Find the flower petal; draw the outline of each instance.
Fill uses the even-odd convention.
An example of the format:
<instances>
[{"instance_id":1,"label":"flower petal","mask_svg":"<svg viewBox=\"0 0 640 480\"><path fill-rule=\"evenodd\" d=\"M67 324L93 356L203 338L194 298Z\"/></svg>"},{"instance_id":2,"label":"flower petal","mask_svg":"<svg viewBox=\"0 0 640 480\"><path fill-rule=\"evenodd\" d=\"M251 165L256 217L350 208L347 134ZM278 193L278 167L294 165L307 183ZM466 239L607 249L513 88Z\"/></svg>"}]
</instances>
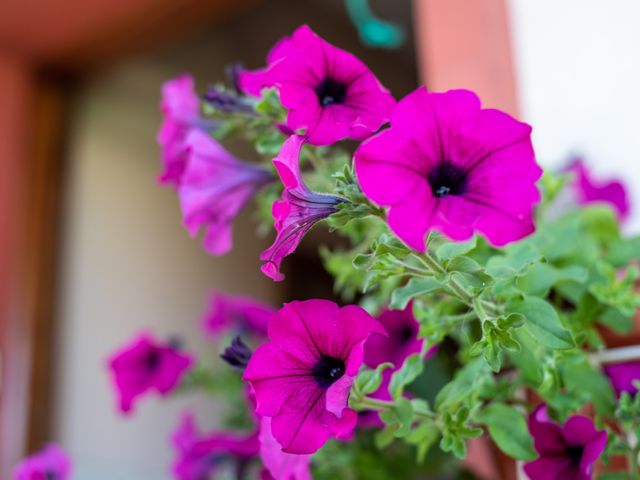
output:
<instances>
[{"instance_id":1,"label":"flower petal","mask_svg":"<svg viewBox=\"0 0 640 480\"><path fill-rule=\"evenodd\" d=\"M562 455L554 456L542 457L534 461L525 463L524 470L530 480L584 480L582 479L577 479L576 476L579 470L578 466L573 463L571 458Z\"/></svg>"},{"instance_id":2,"label":"flower petal","mask_svg":"<svg viewBox=\"0 0 640 480\"><path fill-rule=\"evenodd\" d=\"M309 468L311 459L311 455L296 455L282 452L282 448L273 435L271 425L272 419L269 417L263 417L260 422L260 455L264 465L270 473L274 479L287 480L312 480Z\"/></svg>"},{"instance_id":3,"label":"flower petal","mask_svg":"<svg viewBox=\"0 0 640 480\"><path fill-rule=\"evenodd\" d=\"M565 452L567 445L562 434L562 430L560 426L550 420L547 413L547 408L545 404L541 404L529 415L528 422L528 427L534 441L534 446L537 452L543 456L556 455L561 455Z\"/></svg>"},{"instance_id":4,"label":"flower petal","mask_svg":"<svg viewBox=\"0 0 640 480\"><path fill-rule=\"evenodd\" d=\"M326 409L337 417L341 419L343 411L348 407L348 399L355 377L348 375L344 375L326 390Z\"/></svg>"},{"instance_id":5,"label":"flower petal","mask_svg":"<svg viewBox=\"0 0 640 480\"><path fill-rule=\"evenodd\" d=\"M401 203L394 204L389 211L387 218L389 226L394 233L410 247L415 250L421 252L425 252L425 236L432 227L434 223L434 216L436 215L439 202L432 195L429 188L426 185L420 184L411 197L406 199Z\"/></svg>"}]
</instances>

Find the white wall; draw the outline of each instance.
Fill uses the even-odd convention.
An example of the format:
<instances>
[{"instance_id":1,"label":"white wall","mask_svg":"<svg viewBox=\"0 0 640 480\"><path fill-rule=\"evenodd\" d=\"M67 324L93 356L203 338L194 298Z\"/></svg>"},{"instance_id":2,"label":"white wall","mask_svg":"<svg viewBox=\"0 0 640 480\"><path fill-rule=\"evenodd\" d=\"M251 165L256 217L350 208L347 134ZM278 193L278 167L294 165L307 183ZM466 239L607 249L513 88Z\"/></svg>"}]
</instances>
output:
<instances>
[{"instance_id":1,"label":"white wall","mask_svg":"<svg viewBox=\"0 0 640 480\"><path fill-rule=\"evenodd\" d=\"M135 417L124 419L116 413L115 402L105 364L106 357L141 328L150 328L160 336L178 334L205 357L214 359L219 349L206 343L200 335L199 320L205 306L207 292L213 288L246 293L275 301L276 285L259 273L259 253L265 244L257 241L248 214L235 227L235 250L224 258L214 258L205 254L197 241L191 240L182 226L176 195L171 189L158 187L155 182L160 166L154 138L160 119L157 107L160 83L178 72L151 62L142 61L119 69L89 83L78 95L71 128L68 190L66 194L64 236L60 283L60 303L55 385L54 438L70 451L76 465L76 480L157 480L169 477L167 467L174 455L167 438L177 424L180 411L187 406L195 407L204 425L212 426L217 423L215 406L211 400L197 395L166 401L146 398L138 405Z\"/></svg>"},{"instance_id":2,"label":"white wall","mask_svg":"<svg viewBox=\"0 0 640 480\"><path fill-rule=\"evenodd\" d=\"M510 0L514 49L523 116L534 127L534 143L539 159L545 166L561 164L572 151L581 152L601 176L620 176L632 190L632 217L628 225L629 230L636 232L640 231L640 72L640 0Z\"/></svg>"}]
</instances>

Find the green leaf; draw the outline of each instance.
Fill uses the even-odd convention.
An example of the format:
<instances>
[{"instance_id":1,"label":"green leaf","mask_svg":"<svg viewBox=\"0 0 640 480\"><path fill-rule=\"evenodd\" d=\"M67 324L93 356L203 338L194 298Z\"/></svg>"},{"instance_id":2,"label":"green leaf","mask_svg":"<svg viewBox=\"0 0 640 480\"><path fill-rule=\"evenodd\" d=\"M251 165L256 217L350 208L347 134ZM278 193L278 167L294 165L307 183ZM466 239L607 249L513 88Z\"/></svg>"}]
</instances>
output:
<instances>
[{"instance_id":1,"label":"green leaf","mask_svg":"<svg viewBox=\"0 0 640 480\"><path fill-rule=\"evenodd\" d=\"M506 254L491 257L487 263L487 273L495 278L510 279L524 274L531 265L539 261L542 257L538 250L525 243L526 244L517 244L502 251Z\"/></svg>"},{"instance_id":2,"label":"green leaf","mask_svg":"<svg viewBox=\"0 0 640 480\"><path fill-rule=\"evenodd\" d=\"M407 284L395 290L391 295L390 308L403 310L412 299L423 294L432 293L441 289L442 289L442 285L439 281L432 277L415 277L408 280Z\"/></svg>"},{"instance_id":3,"label":"green leaf","mask_svg":"<svg viewBox=\"0 0 640 480\"><path fill-rule=\"evenodd\" d=\"M502 364L502 353L497 343L491 341L487 341L484 346L483 355L485 359L491 368L495 373L499 372Z\"/></svg>"},{"instance_id":4,"label":"green leaf","mask_svg":"<svg viewBox=\"0 0 640 480\"><path fill-rule=\"evenodd\" d=\"M480 383L491 380L490 369L486 362L481 358L471 361L457 372L453 380L443 387L436 397L435 405L438 410L461 403L464 400L468 399L470 392L473 392Z\"/></svg>"},{"instance_id":5,"label":"green leaf","mask_svg":"<svg viewBox=\"0 0 640 480\"><path fill-rule=\"evenodd\" d=\"M517 287L524 292L528 294L543 297L547 295L551 287L558 283L571 281L579 283L584 283L587 279L588 273L585 268L578 265L572 265L562 268L558 268L547 263L540 263L533 265L525 275L517 280Z\"/></svg>"},{"instance_id":6,"label":"green leaf","mask_svg":"<svg viewBox=\"0 0 640 480\"><path fill-rule=\"evenodd\" d=\"M526 461L535 459L537 455L533 447L532 437L529 433L524 415L513 407L500 403L493 403L480 412L476 419L481 423L486 425L492 438L503 452L513 458Z\"/></svg>"},{"instance_id":7,"label":"green leaf","mask_svg":"<svg viewBox=\"0 0 640 480\"><path fill-rule=\"evenodd\" d=\"M402 394L405 386L413 382L420 374L423 370L424 366L424 359L420 353L414 353L406 358L401 368L393 373L389 387L389 392L396 401L402 398Z\"/></svg>"},{"instance_id":8,"label":"green leaf","mask_svg":"<svg viewBox=\"0 0 640 480\"><path fill-rule=\"evenodd\" d=\"M357 392L366 395L377 391L382 382L382 372L387 369L395 367L392 363L386 362L377 366L375 370L364 370L359 373L355 381L355 388Z\"/></svg>"},{"instance_id":9,"label":"green leaf","mask_svg":"<svg viewBox=\"0 0 640 480\"><path fill-rule=\"evenodd\" d=\"M581 398L583 402L592 402L597 412L602 415L609 416L613 413L615 405L615 396L609 382L603 374L593 368L589 363L586 357L579 355L575 355L566 358L561 364L561 376L569 392L573 395Z\"/></svg>"},{"instance_id":10,"label":"green leaf","mask_svg":"<svg viewBox=\"0 0 640 480\"><path fill-rule=\"evenodd\" d=\"M627 265L632 261L640 258L640 236L635 236L637 237L619 239L611 244L605 257L606 261L616 267L622 267Z\"/></svg>"},{"instance_id":11,"label":"green leaf","mask_svg":"<svg viewBox=\"0 0 640 480\"><path fill-rule=\"evenodd\" d=\"M410 401L403 396L395 401L394 405L388 409L379 413L381 420L388 426L394 425L398 427L394 429L393 436L399 438L407 436L410 432L413 421L413 408Z\"/></svg>"},{"instance_id":12,"label":"green leaf","mask_svg":"<svg viewBox=\"0 0 640 480\"><path fill-rule=\"evenodd\" d=\"M405 440L408 444L417 446L417 462L422 464L429 450L438 438L440 433L437 427L432 422L422 422L405 437Z\"/></svg>"},{"instance_id":13,"label":"green leaf","mask_svg":"<svg viewBox=\"0 0 640 480\"><path fill-rule=\"evenodd\" d=\"M581 216L582 224L590 234L604 242L612 242L618 239L620 235L619 229L619 225L615 211L609 206L605 204L594 204L586 208L581 211Z\"/></svg>"},{"instance_id":14,"label":"green leaf","mask_svg":"<svg viewBox=\"0 0 640 480\"><path fill-rule=\"evenodd\" d=\"M563 326L555 309L546 301L536 297L525 296L523 299L512 301L508 304L508 311L523 314L527 320L524 328L527 329L532 336L546 346L553 349L568 349L573 348L575 344L570 332Z\"/></svg>"},{"instance_id":15,"label":"green leaf","mask_svg":"<svg viewBox=\"0 0 640 480\"><path fill-rule=\"evenodd\" d=\"M401 242L397 238L393 237L389 237L385 235L382 235L379 240L379 242L375 250L376 255L390 254L399 259L403 259L410 255L411 251Z\"/></svg>"},{"instance_id":16,"label":"green leaf","mask_svg":"<svg viewBox=\"0 0 640 480\"><path fill-rule=\"evenodd\" d=\"M598 317L599 322L620 333L629 333L633 326L633 316L623 315L618 309L612 308L608 308L603 314Z\"/></svg>"},{"instance_id":17,"label":"green leaf","mask_svg":"<svg viewBox=\"0 0 640 480\"><path fill-rule=\"evenodd\" d=\"M458 256L449 261L445 263L445 267L448 271L452 272L475 273L481 272L483 268L477 261L469 257L465 256Z\"/></svg>"},{"instance_id":18,"label":"green leaf","mask_svg":"<svg viewBox=\"0 0 640 480\"><path fill-rule=\"evenodd\" d=\"M444 243L443 245L436 249L436 254L441 261L446 261L458 256L463 255L469 252L475 248L477 243L477 238L474 236L469 240L462 242L452 242Z\"/></svg>"},{"instance_id":19,"label":"green leaf","mask_svg":"<svg viewBox=\"0 0 640 480\"><path fill-rule=\"evenodd\" d=\"M597 266L601 279L590 286L589 291L601 302L616 308L625 316L633 316L640 305L640 296L635 292L634 283L638 275L637 268L629 268L623 278L618 279L616 270L611 266L601 261Z\"/></svg>"},{"instance_id":20,"label":"green leaf","mask_svg":"<svg viewBox=\"0 0 640 480\"><path fill-rule=\"evenodd\" d=\"M383 449L391 444L395 439L395 434L399 427L398 423L392 423L386 425L383 429L376 432L374 436L374 440L375 444L378 449Z\"/></svg>"},{"instance_id":21,"label":"green leaf","mask_svg":"<svg viewBox=\"0 0 640 480\"><path fill-rule=\"evenodd\" d=\"M366 269L370 266L374 259L374 254L359 254L353 259L352 264L355 269L362 270Z\"/></svg>"},{"instance_id":22,"label":"green leaf","mask_svg":"<svg viewBox=\"0 0 640 480\"><path fill-rule=\"evenodd\" d=\"M261 98L255 108L257 112L267 117L275 119L284 119L286 115L286 111L281 103L277 89L273 88L263 89L261 93Z\"/></svg>"},{"instance_id":23,"label":"green leaf","mask_svg":"<svg viewBox=\"0 0 640 480\"><path fill-rule=\"evenodd\" d=\"M395 437L405 437L410 433L413 421L413 407L410 401L403 397L396 399L395 404L392 410L395 414L401 427L395 432Z\"/></svg>"},{"instance_id":24,"label":"green leaf","mask_svg":"<svg viewBox=\"0 0 640 480\"><path fill-rule=\"evenodd\" d=\"M272 157L277 155L280 151L285 137L281 134L276 134L266 135L259 138L255 143L255 149L259 154Z\"/></svg>"}]
</instances>

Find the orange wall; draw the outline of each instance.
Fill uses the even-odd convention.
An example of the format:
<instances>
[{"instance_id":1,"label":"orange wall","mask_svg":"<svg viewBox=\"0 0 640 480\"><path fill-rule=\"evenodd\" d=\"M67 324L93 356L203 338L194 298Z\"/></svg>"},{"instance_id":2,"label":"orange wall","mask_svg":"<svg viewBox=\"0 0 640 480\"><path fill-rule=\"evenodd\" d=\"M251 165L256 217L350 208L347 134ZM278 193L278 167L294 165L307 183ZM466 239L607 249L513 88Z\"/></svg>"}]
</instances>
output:
<instances>
[{"instance_id":1,"label":"orange wall","mask_svg":"<svg viewBox=\"0 0 640 480\"><path fill-rule=\"evenodd\" d=\"M506 0L414 0L415 35L421 78L428 88L434 91L445 91L449 89L464 88L475 91L480 97L485 107L498 108L517 116L518 110L507 6Z\"/></svg>"},{"instance_id":2,"label":"orange wall","mask_svg":"<svg viewBox=\"0 0 640 480\"><path fill-rule=\"evenodd\" d=\"M29 117L34 86L30 66L19 59L0 54L0 140L0 349L2 374L0 388L0 478L10 478L10 468L22 454L25 442L25 424L27 403L29 349L29 323L19 310L20 301L15 301L21 279L17 278L19 254L24 226L18 212L25 199L23 185L28 157L28 137Z\"/></svg>"}]
</instances>

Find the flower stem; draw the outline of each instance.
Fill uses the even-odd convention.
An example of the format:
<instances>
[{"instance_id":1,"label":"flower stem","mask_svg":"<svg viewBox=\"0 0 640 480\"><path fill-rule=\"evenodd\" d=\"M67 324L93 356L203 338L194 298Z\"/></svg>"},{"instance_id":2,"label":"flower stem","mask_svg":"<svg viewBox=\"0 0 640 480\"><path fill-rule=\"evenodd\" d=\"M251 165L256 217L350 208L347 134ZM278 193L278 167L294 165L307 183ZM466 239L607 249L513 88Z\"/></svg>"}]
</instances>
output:
<instances>
[{"instance_id":1,"label":"flower stem","mask_svg":"<svg viewBox=\"0 0 640 480\"><path fill-rule=\"evenodd\" d=\"M433 276L432 270L428 270L415 266L409 264L397 259L395 259L395 263L403 267L407 270L418 274L422 276Z\"/></svg>"},{"instance_id":2,"label":"flower stem","mask_svg":"<svg viewBox=\"0 0 640 480\"><path fill-rule=\"evenodd\" d=\"M357 410L373 410L379 412L391 410L395 405L393 401L382 400L370 397L364 396L352 402L351 406ZM413 414L415 418L420 418L435 421L437 416L432 412L414 410Z\"/></svg>"},{"instance_id":3,"label":"flower stem","mask_svg":"<svg viewBox=\"0 0 640 480\"><path fill-rule=\"evenodd\" d=\"M480 298L480 295L475 296L471 293L455 278L449 276L447 280L447 284L451 291L459 300L475 309L477 306L481 306L483 310L494 316L500 315L500 308L494 303ZM435 275L443 275L447 273L446 269L438 261L431 252L427 251L424 255L414 255L418 260Z\"/></svg>"}]
</instances>

